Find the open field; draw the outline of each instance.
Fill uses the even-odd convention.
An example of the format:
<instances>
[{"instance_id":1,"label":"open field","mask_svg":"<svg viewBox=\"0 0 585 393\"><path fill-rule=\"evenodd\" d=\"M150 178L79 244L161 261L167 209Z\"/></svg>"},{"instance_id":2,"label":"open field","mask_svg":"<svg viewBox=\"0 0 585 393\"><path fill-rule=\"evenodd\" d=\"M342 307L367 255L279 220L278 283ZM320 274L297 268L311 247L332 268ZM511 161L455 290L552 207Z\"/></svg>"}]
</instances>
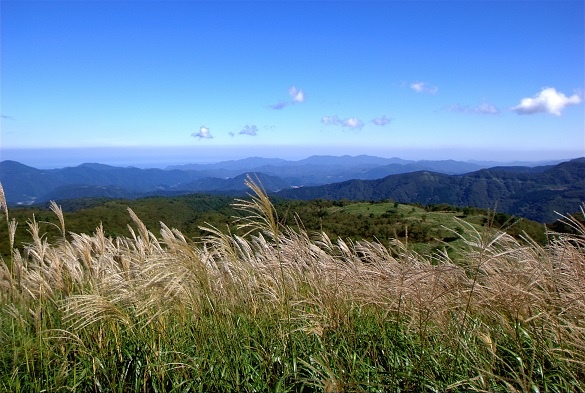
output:
<instances>
[{"instance_id":1,"label":"open field","mask_svg":"<svg viewBox=\"0 0 585 393\"><path fill-rule=\"evenodd\" d=\"M456 219L450 235L458 239L428 253L416 252L406 238L387 241L343 240L306 230L291 214L284 225L280 213L257 185L249 182L254 198L235 201L239 216L232 223L234 233L206 225L203 237L191 239L161 222L155 235L132 209L126 212L132 223L127 235L107 236L107 226L97 225L93 234L70 233L62 210L53 203L56 238L44 236L36 219L25 224L32 240L23 250L15 247L16 223L0 199L10 252L0 266L0 390L17 392L42 391L142 392L235 391L580 391L585 390L585 228L576 220L565 218L576 234L549 234L545 244L515 238L493 226ZM440 223L442 214L411 206L366 204L326 207L322 210L355 209L349 213L375 219L385 214L404 214L404 219Z\"/></svg>"}]
</instances>

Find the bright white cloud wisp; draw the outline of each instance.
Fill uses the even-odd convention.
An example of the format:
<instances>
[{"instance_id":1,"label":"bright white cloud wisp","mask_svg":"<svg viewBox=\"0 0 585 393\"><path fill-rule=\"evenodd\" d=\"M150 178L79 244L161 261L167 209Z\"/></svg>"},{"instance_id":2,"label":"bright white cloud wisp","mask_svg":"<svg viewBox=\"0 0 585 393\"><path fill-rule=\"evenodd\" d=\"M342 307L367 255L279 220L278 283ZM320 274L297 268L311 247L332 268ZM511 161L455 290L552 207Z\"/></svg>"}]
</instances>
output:
<instances>
[{"instance_id":1,"label":"bright white cloud wisp","mask_svg":"<svg viewBox=\"0 0 585 393\"><path fill-rule=\"evenodd\" d=\"M343 126L356 129L361 129L363 126L364 125L362 121L354 117L351 117L353 118L346 119L342 121L342 126Z\"/></svg>"},{"instance_id":2,"label":"bright white cloud wisp","mask_svg":"<svg viewBox=\"0 0 585 393\"><path fill-rule=\"evenodd\" d=\"M193 133L190 135L193 137L197 137L201 139L210 139L214 137L210 134L210 129L204 126L201 126L199 132Z\"/></svg>"},{"instance_id":3,"label":"bright white cloud wisp","mask_svg":"<svg viewBox=\"0 0 585 393\"><path fill-rule=\"evenodd\" d=\"M292 86L289 90L289 94L294 102L296 103L300 103L304 102L304 92L300 89L298 89L294 86Z\"/></svg>"},{"instance_id":4,"label":"bright white cloud wisp","mask_svg":"<svg viewBox=\"0 0 585 393\"><path fill-rule=\"evenodd\" d=\"M439 91L437 86L430 86L426 84L428 83L422 82L415 82L410 84L410 88L412 89L418 93L426 93L435 94Z\"/></svg>"},{"instance_id":5,"label":"bright white cloud wisp","mask_svg":"<svg viewBox=\"0 0 585 393\"><path fill-rule=\"evenodd\" d=\"M566 106L579 104L581 101L581 97L577 94L575 94L570 97L565 96L564 94L559 92L554 88L543 88L540 93L531 98L523 98L520 103L520 104L510 109L519 114L526 114L549 113L560 117L562 111Z\"/></svg>"},{"instance_id":6,"label":"bright white cloud wisp","mask_svg":"<svg viewBox=\"0 0 585 393\"><path fill-rule=\"evenodd\" d=\"M288 91L289 96L291 97L291 101L281 101L276 104L271 105L267 106L272 109L280 110L288 106L304 102L305 99L303 89L298 89L294 86L291 86Z\"/></svg>"}]
</instances>

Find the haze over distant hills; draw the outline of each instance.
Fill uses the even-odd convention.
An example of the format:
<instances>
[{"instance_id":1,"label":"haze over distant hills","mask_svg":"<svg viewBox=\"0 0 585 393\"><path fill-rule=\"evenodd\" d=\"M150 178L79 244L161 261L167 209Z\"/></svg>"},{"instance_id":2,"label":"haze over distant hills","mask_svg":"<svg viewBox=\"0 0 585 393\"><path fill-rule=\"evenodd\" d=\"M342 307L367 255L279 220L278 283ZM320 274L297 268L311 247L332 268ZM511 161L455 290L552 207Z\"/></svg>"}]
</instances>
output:
<instances>
[{"instance_id":1,"label":"haze over distant hills","mask_svg":"<svg viewBox=\"0 0 585 393\"><path fill-rule=\"evenodd\" d=\"M0 181L4 188L9 205L21 205L84 197L135 198L154 195L174 195L199 192L241 195L247 191L244 181L248 173L255 173L267 191L282 197L300 199L312 199L316 198L366 200L392 199L400 202L447 203L460 206L493 207L497 204L499 211L542 221L554 219L554 209L563 212L577 210L585 195L585 159L578 159L563 163L549 162L545 165L501 166L488 169L484 164L449 160L439 161L411 161L398 158L364 156L314 156L298 161L256 157L212 164L191 164L158 169L140 169L132 167L116 167L93 163L58 169L41 170L13 161L0 161Z\"/></svg>"},{"instance_id":2,"label":"haze over distant hills","mask_svg":"<svg viewBox=\"0 0 585 393\"><path fill-rule=\"evenodd\" d=\"M212 164L192 164L169 167L162 169L140 169L133 167L117 167L95 163L86 163L78 166L55 169L38 169L13 161L0 161L0 179L6 192L8 202L12 204L25 204L83 196L103 196L132 198L152 193L207 192L234 190L245 190L243 179L237 179L241 175L254 172L261 176L267 190L272 191L295 186L312 186L353 179L374 179L392 174L403 173L419 170L430 170L448 174L463 173L479 169L480 165L454 161L409 161L396 158L388 159L370 156L344 157L326 156L313 156L303 160L291 161L280 159L254 157L241 160L225 161ZM279 178L270 180L270 175Z\"/></svg>"}]
</instances>

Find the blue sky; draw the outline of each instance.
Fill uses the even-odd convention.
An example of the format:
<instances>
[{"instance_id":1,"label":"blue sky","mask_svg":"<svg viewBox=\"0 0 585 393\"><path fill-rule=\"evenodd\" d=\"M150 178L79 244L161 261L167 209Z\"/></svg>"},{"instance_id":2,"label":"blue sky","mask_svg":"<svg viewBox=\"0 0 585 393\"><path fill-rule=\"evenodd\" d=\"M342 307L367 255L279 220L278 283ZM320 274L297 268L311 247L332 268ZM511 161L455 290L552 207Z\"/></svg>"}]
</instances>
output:
<instances>
[{"instance_id":1,"label":"blue sky","mask_svg":"<svg viewBox=\"0 0 585 393\"><path fill-rule=\"evenodd\" d=\"M537 160L585 156L585 121L583 100L585 31L583 1L183 1L1 1L1 135L0 160L13 159L33 165L48 167L94 161L115 164L155 164L215 161L256 156L298 159L314 154L360 154L421 159Z\"/></svg>"}]
</instances>

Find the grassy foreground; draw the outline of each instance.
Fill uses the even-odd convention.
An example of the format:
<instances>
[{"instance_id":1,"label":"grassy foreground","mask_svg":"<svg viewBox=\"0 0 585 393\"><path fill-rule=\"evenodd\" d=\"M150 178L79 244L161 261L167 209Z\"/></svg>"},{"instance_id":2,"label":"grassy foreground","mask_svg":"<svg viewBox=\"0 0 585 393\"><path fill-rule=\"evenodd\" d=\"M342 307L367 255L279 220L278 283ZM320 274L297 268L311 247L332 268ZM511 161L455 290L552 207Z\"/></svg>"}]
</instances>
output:
<instances>
[{"instance_id":1,"label":"grassy foreground","mask_svg":"<svg viewBox=\"0 0 585 393\"><path fill-rule=\"evenodd\" d=\"M235 223L248 234L240 236L208 227L208 236L193 242L161 222L160 236L154 235L130 209L133 223L130 237L107 238L101 225L92 235L68 233L60 207L51 205L60 222L61 239L51 242L40 232L38 221L27 222L32 242L23 250L14 249L14 235L8 236L13 256L0 262L0 390L16 392L44 391L55 392L326 391L585 391L585 227L567 217L578 235L551 234L545 247L529 240L519 241L498 230L486 228L480 231L465 222L456 261L445 251L423 256L414 252L406 242L394 241L389 249L377 242L348 242L282 225L273 206L259 185L249 182L254 197L235 203L245 215ZM0 186L0 207L10 234L15 234L16 222L10 218Z\"/></svg>"}]
</instances>

